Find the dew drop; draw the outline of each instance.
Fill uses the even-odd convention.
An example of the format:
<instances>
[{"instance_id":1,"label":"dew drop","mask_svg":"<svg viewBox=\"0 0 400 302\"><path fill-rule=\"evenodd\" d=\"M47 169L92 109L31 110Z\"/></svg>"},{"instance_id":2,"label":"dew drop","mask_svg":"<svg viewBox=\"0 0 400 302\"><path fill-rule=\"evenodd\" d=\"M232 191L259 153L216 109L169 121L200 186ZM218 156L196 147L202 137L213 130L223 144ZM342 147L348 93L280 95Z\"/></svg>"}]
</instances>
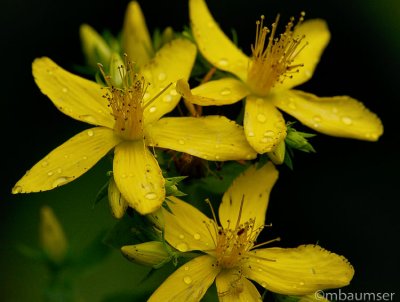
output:
<instances>
[{"instance_id":1,"label":"dew drop","mask_svg":"<svg viewBox=\"0 0 400 302\"><path fill-rule=\"evenodd\" d=\"M262 287L266 287L268 285L264 282L262 282L261 285Z\"/></svg>"},{"instance_id":2,"label":"dew drop","mask_svg":"<svg viewBox=\"0 0 400 302\"><path fill-rule=\"evenodd\" d=\"M231 89L227 88L224 88L220 93L222 96L226 96L231 94L232 90L231 92Z\"/></svg>"},{"instance_id":3,"label":"dew drop","mask_svg":"<svg viewBox=\"0 0 400 302\"><path fill-rule=\"evenodd\" d=\"M265 137L261 139L261 142L264 143L268 143L273 141L274 140L270 137Z\"/></svg>"},{"instance_id":4,"label":"dew drop","mask_svg":"<svg viewBox=\"0 0 400 302\"><path fill-rule=\"evenodd\" d=\"M246 159L251 159L253 156L251 154L247 154L246 157Z\"/></svg>"},{"instance_id":5,"label":"dew drop","mask_svg":"<svg viewBox=\"0 0 400 302\"><path fill-rule=\"evenodd\" d=\"M43 166L41 167L45 167L48 166L48 162L45 160L43 160L41 164Z\"/></svg>"},{"instance_id":6,"label":"dew drop","mask_svg":"<svg viewBox=\"0 0 400 302\"><path fill-rule=\"evenodd\" d=\"M163 97L163 101L168 103L172 101L172 96L173 95L170 94L166 95Z\"/></svg>"},{"instance_id":7,"label":"dew drop","mask_svg":"<svg viewBox=\"0 0 400 302\"><path fill-rule=\"evenodd\" d=\"M67 93L68 91L68 90L65 86L63 89L62 87L62 92Z\"/></svg>"},{"instance_id":8,"label":"dew drop","mask_svg":"<svg viewBox=\"0 0 400 302\"><path fill-rule=\"evenodd\" d=\"M313 119L316 123L320 123L322 120L322 118L318 115L317 115L313 117Z\"/></svg>"},{"instance_id":9,"label":"dew drop","mask_svg":"<svg viewBox=\"0 0 400 302\"><path fill-rule=\"evenodd\" d=\"M297 107L295 103L291 100L290 100L288 104L288 107L293 110L297 109Z\"/></svg>"},{"instance_id":10,"label":"dew drop","mask_svg":"<svg viewBox=\"0 0 400 302\"><path fill-rule=\"evenodd\" d=\"M264 136L269 137L271 137L275 135L275 132L271 130L266 131L264 132Z\"/></svg>"},{"instance_id":11,"label":"dew drop","mask_svg":"<svg viewBox=\"0 0 400 302\"><path fill-rule=\"evenodd\" d=\"M300 284L302 287L305 283L304 282L300 282Z\"/></svg>"},{"instance_id":12,"label":"dew drop","mask_svg":"<svg viewBox=\"0 0 400 302\"><path fill-rule=\"evenodd\" d=\"M90 137L94 136L94 134L93 130L88 130L87 133L88 136Z\"/></svg>"},{"instance_id":13,"label":"dew drop","mask_svg":"<svg viewBox=\"0 0 400 302\"><path fill-rule=\"evenodd\" d=\"M87 156L83 156L82 159L85 160L87 159Z\"/></svg>"},{"instance_id":14,"label":"dew drop","mask_svg":"<svg viewBox=\"0 0 400 302\"><path fill-rule=\"evenodd\" d=\"M121 175L122 178L126 178L127 176L125 173Z\"/></svg>"},{"instance_id":15,"label":"dew drop","mask_svg":"<svg viewBox=\"0 0 400 302\"><path fill-rule=\"evenodd\" d=\"M222 58L218 61L218 65L222 67L224 67L228 65L229 63L227 59L223 58Z\"/></svg>"},{"instance_id":16,"label":"dew drop","mask_svg":"<svg viewBox=\"0 0 400 302\"><path fill-rule=\"evenodd\" d=\"M184 269L186 271L190 270L189 269L189 266L185 266Z\"/></svg>"},{"instance_id":17,"label":"dew drop","mask_svg":"<svg viewBox=\"0 0 400 302\"><path fill-rule=\"evenodd\" d=\"M158 109L154 106L153 106L149 108L149 112L153 113L154 112Z\"/></svg>"},{"instance_id":18,"label":"dew drop","mask_svg":"<svg viewBox=\"0 0 400 302\"><path fill-rule=\"evenodd\" d=\"M165 73L164 72L160 72L162 73L159 73L158 78L160 81L164 81L166 78L167 77Z\"/></svg>"},{"instance_id":19,"label":"dew drop","mask_svg":"<svg viewBox=\"0 0 400 302\"><path fill-rule=\"evenodd\" d=\"M57 170L57 173L59 173L59 175L62 171L61 167L60 169L59 167Z\"/></svg>"},{"instance_id":20,"label":"dew drop","mask_svg":"<svg viewBox=\"0 0 400 302\"><path fill-rule=\"evenodd\" d=\"M150 95L147 91L143 96L144 101L145 100L149 98L150 96Z\"/></svg>"},{"instance_id":21,"label":"dew drop","mask_svg":"<svg viewBox=\"0 0 400 302\"><path fill-rule=\"evenodd\" d=\"M179 144L184 145L185 143L186 142L182 139L179 139L178 142Z\"/></svg>"},{"instance_id":22,"label":"dew drop","mask_svg":"<svg viewBox=\"0 0 400 302\"><path fill-rule=\"evenodd\" d=\"M249 132L247 136L250 137L254 137L254 132Z\"/></svg>"},{"instance_id":23,"label":"dew drop","mask_svg":"<svg viewBox=\"0 0 400 302\"><path fill-rule=\"evenodd\" d=\"M60 177L58 178L53 182L52 187L55 188L64 184L68 182L68 178L66 177Z\"/></svg>"},{"instance_id":24,"label":"dew drop","mask_svg":"<svg viewBox=\"0 0 400 302\"><path fill-rule=\"evenodd\" d=\"M180 242L177 246L177 249L182 252L186 252L189 248L187 244L183 242L181 244Z\"/></svg>"},{"instance_id":25,"label":"dew drop","mask_svg":"<svg viewBox=\"0 0 400 302\"><path fill-rule=\"evenodd\" d=\"M217 154L215 157L216 160L219 160L220 158L219 154L218 156Z\"/></svg>"},{"instance_id":26,"label":"dew drop","mask_svg":"<svg viewBox=\"0 0 400 302\"><path fill-rule=\"evenodd\" d=\"M264 271L260 268L258 268L258 271L260 272Z\"/></svg>"},{"instance_id":27,"label":"dew drop","mask_svg":"<svg viewBox=\"0 0 400 302\"><path fill-rule=\"evenodd\" d=\"M200 240L201 236L199 233L195 233L193 236L195 240Z\"/></svg>"},{"instance_id":28,"label":"dew drop","mask_svg":"<svg viewBox=\"0 0 400 302\"><path fill-rule=\"evenodd\" d=\"M257 120L262 123L264 123L266 120L267 119L265 115L260 113L257 115Z\"/></svg>"},{"instance_id":29,"label":"dew drop","mask_svg":"<svg viewBox=\"0 0 400 302\"><path fill-rule=\"evenodd\" d=\"M182 234L180 234L179 237L180 239L184 239L185 236Z\"/></svg>"},{"instance_id":30,"label":"dew drop","mask_svg":"<svg viewBox=\"0 0 400 302\"><path fill-rule=\"evenodd\" d=\"M150 192L146 194L145 197L146 199L153 200L157 198L157 194L153 192Z\"/></svg>"},{"instance_id":31,"label":"dew drop","mask_svg":"<svg viewBox=\"0 0 400 302\"><path fill-rule=\"evenodd\" d=\"M47 174L48 176L52 176L54 173L51 171L50 170Z\"/></svg>"},{"instance_id":32,"label":"dew drop","mask_svg":"<svg viewBox=\"0 0 400 302\"><path fill-rule=\"evenodd\" d=\"M22 193L23 191L22 187L20 186L15 186L14 188L13 186L12 193L15 194Z\"/></svg>"},{"instance_id":33,"label":"dew drop","mask_svg":"<svg viewBox=\"0 0 400 302\"><path fill-rule=\"evenodd\" d=\"M354 122L353 121L350 117L345 116L341 118L342 122L346 125L350 125Z\"/></svg>"},{"instance_id":34,"label":"dew drop","mask_svg":"<svg viewBox=\"0 0 400 302\"><path fill-rule=\"evenodd\" d=\"M310 70L305 70L305 75L309 77L313 74L312 73Z\"/></svg>"},{"instance_id":35,"label":"dew drop","mask_svg":"<svg viewBox=\"0 0 400 302\"><path fill-rule=\"evenodd\" d=\"M189 285L192 281L192 278L189 276L185 276L183 279L184 283Z\"/></svg>"},{"instance_id":36,"label":"dew drop","mask_svg":"<svg viewBox=\"0 0 400 302\"><path fill-rule=\"evenodd\" d=\"M178 94L175 88L173 88L172 90L171 88L170 95L175 96Z\"/></svg>"}]
</instances>

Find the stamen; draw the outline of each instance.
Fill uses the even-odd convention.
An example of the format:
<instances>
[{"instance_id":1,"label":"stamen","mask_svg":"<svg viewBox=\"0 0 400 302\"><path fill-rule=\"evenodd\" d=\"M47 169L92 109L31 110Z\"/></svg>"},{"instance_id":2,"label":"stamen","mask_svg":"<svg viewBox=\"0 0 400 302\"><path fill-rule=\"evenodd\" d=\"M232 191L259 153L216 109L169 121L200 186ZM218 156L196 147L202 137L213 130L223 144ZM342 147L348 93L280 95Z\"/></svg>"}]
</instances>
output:
<instances>
[{"instance_id":1,"label":"stamen","mask_svg":"<svg viewBox=\"0 0 400 302\"><path fill-rule=\"evenodd\" d=\"M261 243L253 246L252 249L258 248L265 245L275 242L278 242L282 240L280 239L282 238L278 237L277 238L270 240L266 242Z\"/></svg>"}]
</instances>

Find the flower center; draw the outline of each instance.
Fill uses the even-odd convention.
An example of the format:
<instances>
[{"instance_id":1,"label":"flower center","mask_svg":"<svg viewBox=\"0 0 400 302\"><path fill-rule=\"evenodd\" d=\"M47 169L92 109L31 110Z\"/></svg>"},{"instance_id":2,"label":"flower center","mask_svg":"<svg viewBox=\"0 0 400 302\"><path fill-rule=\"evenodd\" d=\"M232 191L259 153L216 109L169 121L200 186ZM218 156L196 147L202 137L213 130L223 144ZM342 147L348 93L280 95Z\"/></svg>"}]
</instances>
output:
<instances>
[{"instance_id":1,"label":"flower center","mask_svg":"<svg viewBox=\"0 0 400 302\"><path fill-rule=\"evenodd\" d=\"M139 77L135 72L131 62L126 59L125 66L122 65L118 67L119 75L122 81L121 87L116 87L112 78L104 73L102 66L99 66L107 85L107 91L104 96L108 101L108 107L111 107L113 116L115 120L114 130L118 135L127 140L132 140L143 139L143 112L144 108L142 107L144 94L148 85L143 77Z\"/></svg>"},{"instance_id":2,"label":"flower center","mask_svg":"<svg viewBox=\"0 0 400 302\"><path fill-rule=\"evenodd\" d=\"M247 84L254 93L261 96L267 95L276 83L282 83L286 77L292 78L294 73L299 72L298 68L304 65L298 64L293 65L293 62L296 57L307 44L302 42L305 36L294 36L294 29L303 22L305 14L302 12L297 24L294 24L295 19L292 17L286 26L284 32L275 38L279 17L278 15L275 22L271 25L271 31L263 25L265 17L261 15L261 20L256 21L256 34L255 43L251 45L252 53L252 60L249 67L247 80ZM302 43L303 45L299 47Z\"/></svg>"}]
</instances>

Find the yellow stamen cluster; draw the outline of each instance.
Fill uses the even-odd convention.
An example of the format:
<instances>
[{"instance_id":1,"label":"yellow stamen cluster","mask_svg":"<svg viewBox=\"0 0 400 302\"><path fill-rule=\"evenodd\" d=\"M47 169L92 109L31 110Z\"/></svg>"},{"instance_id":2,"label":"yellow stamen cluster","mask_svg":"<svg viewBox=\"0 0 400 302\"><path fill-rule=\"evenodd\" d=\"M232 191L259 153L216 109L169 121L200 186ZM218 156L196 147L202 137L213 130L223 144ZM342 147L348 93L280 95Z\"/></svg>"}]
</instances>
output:
<instances>
[{"instance_id":1,"label":"yellow stamen cluster","mask_svg":"<svg viewBox=\"0 0 400 302\"><path fill-rule=\"evenodd\" d=\"M271 26L271 30L264 26L264 21L265 17L261 15L261 20L256 21L256 36L254 45L251 45L252 53L252 61L249 68L248 73L247 83L254 93L261 96L265 96L276 83L284 81L285 77L291 78L293 73L298 72L298 68L303 64L297 64L293 65L293 62L296 57L306 45L306 42L300 47L305 36L297 37L294 34L294 29L303 22L305 13L302 13L296 25L294 17L291 18L284 31L279 37L275 37L280 15L278 15L275 22Z\"/></svg>"},{"instance_id":2,"label":"yellow stamen cluster","mask_svg":"<svg viewBox=\"0 0 400 302\"><path fill-rule=\"evenodd\" d=\"M126 60L125 66L122 65L118 67L120 77L122 81L122 87L120 88L115 86L111 77L105 74L101 65L100 69L108 86L106 94L102 96L108 100L108 107L111 107L113 116L115 120L114 130L124 139L131 140L143 139L143 99L147 86L147 85L143 77L140 77L135 73L132 62Z\"/></svg>"}]
</instances>

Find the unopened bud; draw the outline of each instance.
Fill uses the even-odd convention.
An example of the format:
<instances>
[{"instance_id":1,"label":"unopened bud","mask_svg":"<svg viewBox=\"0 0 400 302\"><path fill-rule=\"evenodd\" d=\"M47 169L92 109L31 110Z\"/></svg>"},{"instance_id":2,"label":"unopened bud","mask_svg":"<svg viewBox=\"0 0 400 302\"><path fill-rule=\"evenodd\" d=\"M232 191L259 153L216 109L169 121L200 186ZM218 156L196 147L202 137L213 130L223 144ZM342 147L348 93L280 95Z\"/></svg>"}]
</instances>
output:
<instances>
[{"instance_id":1,"label":"unopened bud","mask_svg":"<svg viewBox=\"0 0 400 302\"><path fill-rule=\"evenodd\" d=\"M101 63L106 64L110 61L111 51L105 40L90 26L86 24L82 24L80 27L80 36L84 55L85 55L88 64L93 67L97 68L97 63Z\"/></svg>"},{"instance_id":2,"label":"unopened bud","mask_svg":"<svg viewBox=\"0 0 400 302\"><path fill-rule=\"evenodd\" d=\"M268 156L274 164L279 165L283 163L284 162L285 154L285 150L286 150L285 146L285 142L283 139L276 147L273 151L267 153Z\"/></svg>"},{"instance_id":3,"label":"unopened bud","mask_svg":"<svg viewBox=\"0 0 400 302\"><path fill-rule=\"evenodd\" d=\"M162 242L156 241L146 242L141 244L125 246L121 247L121 251L126 258L131 261L140 264L148 266L156 266L164 262L168 261L171 257L167 250Z\"/></svg>"}]
</instances>

